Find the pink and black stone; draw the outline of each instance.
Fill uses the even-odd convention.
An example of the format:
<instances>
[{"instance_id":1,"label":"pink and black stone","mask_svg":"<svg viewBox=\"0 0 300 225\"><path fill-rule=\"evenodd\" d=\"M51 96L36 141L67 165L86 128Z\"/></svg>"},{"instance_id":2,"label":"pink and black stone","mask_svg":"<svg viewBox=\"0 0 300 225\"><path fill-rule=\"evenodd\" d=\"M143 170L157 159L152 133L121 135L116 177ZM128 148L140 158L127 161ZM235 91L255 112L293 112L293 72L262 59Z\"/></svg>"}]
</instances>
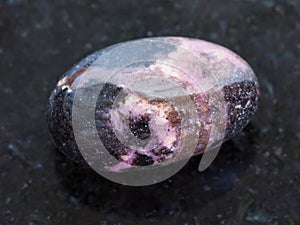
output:
<instances>
[{"instance_id":1,"label":"pink and black stone","mask_svg":"<svg viewBox=\"0 0 300 225\"><path fill-rule=\"evenodd\" d=\"M96 61L107 54L118 54L113 52L125 46L132 51L140 46L146 46L141 53L141 58L135 58L136 63L117 69L118 79L103 79L102 87L97 98L94 116L98 137L107 151L123 164L139 166L154 165L172 158L180 160L185 153L176 154L184 139L183 134L184 110L180 111L174 102L162 97L150 98L142 94L136 93L130 86L131 79L145 79L146 84L152 76L171 80L181 87L194 105L185 109L187 111L195 107L198 121L190 121L191 126L197 126L197 144L194 150L194 155L201 154L221 138L225 141L239 133L245 126L256 111L259 93L257 78L248 64L233 52L221 46L208 42L195 39L175 37L164 37L160 38L149 38L117 44L94 53L82 60L61 77L51 94L47 109L47 116L48 126L54 143L58 149L75 162L85 165L86 163L76 143L72 123L72 111L74 96L79 88L89 88L80 86L85 74L92 68L100 73L104 70L109 71L108 65L103 65ZM147 145L137 148L125 144L116 133L117 131L126 137L129 131L138 140L146 140L152 137L156 140L157 144L148 148ZM149 90L157 90L150 83L144 86ZM114 59L116 60L126 56L124 52ZM170 97L180 101L181 96L175 95ZM114 166L114 170L121 170L122 166ZM225 133L220 136L216 131L223 126L219 131ZM222 114L222 116L216 116L216 109ZM88 134L81 132L88 139ZM93 82L89 85L93 87Z\"/></svg>"}]
</instances>

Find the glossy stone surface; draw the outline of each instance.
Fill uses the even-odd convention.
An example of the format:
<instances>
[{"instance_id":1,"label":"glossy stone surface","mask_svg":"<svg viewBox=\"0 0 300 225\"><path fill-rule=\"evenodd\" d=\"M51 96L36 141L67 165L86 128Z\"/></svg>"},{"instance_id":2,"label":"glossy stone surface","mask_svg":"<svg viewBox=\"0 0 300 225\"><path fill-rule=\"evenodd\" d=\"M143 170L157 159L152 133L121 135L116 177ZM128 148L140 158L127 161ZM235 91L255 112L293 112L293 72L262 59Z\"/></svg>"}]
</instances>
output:
<instances>
[{"instance_id":1,"label":"glossy stone surface","mask_svg":"<svg viewBox=\"0 0 300 225\"><path fill-rule=\"evenodd\" d=\"M79 151L75 139L72 124L72 108L74 96L79 89L93 89L98 83L102 84L95 106L95 124L100 140L105 147L121 164L110 168L119 171L127 165L144 166L155 164L171 159L177 161L189 156L186 148L194 148L194 155L208 150L219 141L227 140L240 132L249 121L256 110L259 92L257 80L252 70L246 62L230 50L212 43L195 39L175 37L143 39L117 44L94 53L84 59L68 71L58 82L50 97L47 113L48 123L55 145L65 154L75 161L84 164L84 160ZM132 134L139 140L148 140L141 148L136 145L127 146L121 139L128 139ZM181 150L182 143L196 132L197 143L188 145ZM83 90L78 104L86 104L93 99L86 95L89 91ZM94 141L92 135L89 131L82 128L79 135L90 142ZM120 63L130 57L134 59L128 61L125 66L108 60L118 58ZM175 91L175 85L166 83L170 80L178 85L185 91L181 93ZM197 117L187 119L189 112L194 110ZM187 134L184 130L184 120L188 120L187 125ZM138 90L134 90L134 82L138 82ZM159 96L160 92L165 92L166 98ZM187 99L191 99L191 104L186 103ZM158 78L165 80L152 81ZM79 83L89 83L83 86ZM119 138L116 131L120 133Z\"/></svg>"}]
</instances>

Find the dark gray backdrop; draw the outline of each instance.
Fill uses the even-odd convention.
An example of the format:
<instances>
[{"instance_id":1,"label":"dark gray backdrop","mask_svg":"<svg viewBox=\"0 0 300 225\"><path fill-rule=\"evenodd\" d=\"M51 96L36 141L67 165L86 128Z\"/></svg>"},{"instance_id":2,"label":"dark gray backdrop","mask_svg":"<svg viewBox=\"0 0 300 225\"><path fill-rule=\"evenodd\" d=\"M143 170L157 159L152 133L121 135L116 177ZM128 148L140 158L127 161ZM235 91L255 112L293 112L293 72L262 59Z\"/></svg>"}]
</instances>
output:
<instances>
[{"instance_id":1,"label":"dark gray backdrop","mask_svg":"<svg viewBox=\"0 0 300 225\"><path fill-rule=\"evenodd\" d=\"M209 224L299 224L299 203L300 139L299 80L300 70L299 55L300 5L298 0L283 1L265 0L225 1L218 0L156 1L110 1L67 0L51 1L6 0L0 2L0 150L0 224L26 224L30 225L75 224L168 224L192 225ZM252 66L260 81L262 94L258 111L253 121L239 136L225 144L216 160L206 172L197 172L199 157L194 158L181 172L165 182L147 187L127 187L109 182L90 170L84 170L64 158L53 146L49 138L44 115L47 99L59 76L80 59L93 51L118 42L144 37L167 35L186 36L208 40L225 46L239 54Z\"/></svg>"}]
</instances>

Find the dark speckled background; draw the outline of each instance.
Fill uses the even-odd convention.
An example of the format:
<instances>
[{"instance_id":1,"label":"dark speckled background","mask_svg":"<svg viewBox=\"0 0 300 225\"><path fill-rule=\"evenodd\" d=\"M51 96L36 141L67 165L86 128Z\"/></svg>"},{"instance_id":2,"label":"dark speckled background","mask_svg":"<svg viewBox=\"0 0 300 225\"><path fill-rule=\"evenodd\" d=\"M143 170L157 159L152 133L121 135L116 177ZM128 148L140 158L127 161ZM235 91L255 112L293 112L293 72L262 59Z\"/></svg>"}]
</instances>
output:
<instances>
[{"instance_id":1,"label":"dark speckled background","mask_svg":"<svg viewBox=\"0 0 300 225\"><path fill-rule=\"evenodd\" d=\"M219 0L155 1L112 1L64 0L58 1L0 0L0 142L0 224L50 225L83 224L91 225L162 224L196 225L209 224L279 224L296 225L300 223L300 184L299 180L300 164L300 95L299 88L300 78L299 45L300 35L300 2L296 0L283 1L265 0L223 1ZM118 42L143 37L165 35L189 36L219 43L238 53L252 66L260 81L262 94L259 109L252 123L237 137L223 145L221 152L209 169L201 173L197 171L199 157L193 158L187 166L172 178L162 183L146 187L128 187L112 183L100 177L92 171L83 169L65 159L52 145L47 131L44 112L48 97L58 78L77 61L93 51Z\"/></svg>"}]
</instances>

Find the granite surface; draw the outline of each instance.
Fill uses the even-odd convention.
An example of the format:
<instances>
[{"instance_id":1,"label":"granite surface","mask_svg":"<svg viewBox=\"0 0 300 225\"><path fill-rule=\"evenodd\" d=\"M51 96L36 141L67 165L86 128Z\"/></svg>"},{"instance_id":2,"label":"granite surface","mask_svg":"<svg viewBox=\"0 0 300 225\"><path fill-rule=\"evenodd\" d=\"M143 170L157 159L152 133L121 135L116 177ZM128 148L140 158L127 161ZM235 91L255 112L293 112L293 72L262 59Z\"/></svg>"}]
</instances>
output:
<instances>
[{"instance_id":1,"label":"granite surface","mask_svg":"<svg viewBox=\"0 0 300 225\"><path fill-rule=\"evenodd\" d=\"M218 0L155 1L121 0L117 1L99 0L54 1L2 0L0 4L0 116L0 224L24 224L33 225L72 224L105 225L158 224L171 225L232 224L286 224L295 225L300 223L300 183L299 179L300 165L300 94L299 90L300 74L300 2L296 0L281 1L267 0L222 1ZM253 120L239 136L224 144L214 163L205 171L200 173L197 168L201 156L195 157L177 174L163 183L145 187L131 187L119 185L106 180L91 170L84 169L69 161L55 149L50 139L44 114L49 95L59 77L76 62L91 52L115 43L148 36L165 36L169 35L193 37L210 41L223 45L241 56L252 66L261 84L261 97L258 111Z\"/></svg>"}]
</instances>

